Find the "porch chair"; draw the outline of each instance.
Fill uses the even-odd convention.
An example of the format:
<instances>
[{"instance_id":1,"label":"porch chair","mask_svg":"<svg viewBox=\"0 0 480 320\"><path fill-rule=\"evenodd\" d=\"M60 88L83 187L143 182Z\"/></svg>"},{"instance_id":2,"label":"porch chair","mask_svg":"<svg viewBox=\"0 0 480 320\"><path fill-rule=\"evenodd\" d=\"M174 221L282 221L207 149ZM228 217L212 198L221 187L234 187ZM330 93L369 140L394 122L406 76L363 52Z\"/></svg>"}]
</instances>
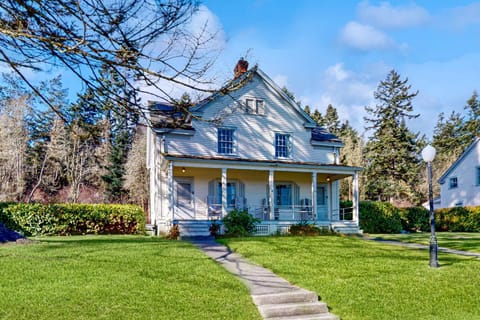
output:
<instances>
[{"instance_id":1,"label":"porch chair","mask_svg":"<svg viewBox=\"0 0 480 320\"><path fill-rule=\"evenodd\" d=\"M300 200L300 209L301 219L304 220L309 220L313 218L311 200L307 198Z\"/></svg>"},{"instance_id":2,"label":"porch chair","mask_svg":"<svg viewBox=\"0 0 480 320\"><path fill-rule=\"evenodd\" d=\"M218 219L221 217L222 211L222 205L217 203L215 202L217 202L214 196L207 196L207 215L208 219Z\"/></svg>"}]
</instances>

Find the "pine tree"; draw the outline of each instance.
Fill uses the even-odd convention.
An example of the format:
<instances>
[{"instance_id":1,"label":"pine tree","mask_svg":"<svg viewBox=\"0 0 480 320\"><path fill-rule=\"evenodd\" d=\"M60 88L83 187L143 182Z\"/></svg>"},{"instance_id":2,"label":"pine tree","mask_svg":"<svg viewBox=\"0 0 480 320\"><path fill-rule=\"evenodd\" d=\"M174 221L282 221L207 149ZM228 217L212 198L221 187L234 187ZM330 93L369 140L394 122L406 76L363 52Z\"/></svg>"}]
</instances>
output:
<instances>
[{"instance_id":1,"label":"pine tree","mask_svg":"<svg viewBox=\"0 0 480 320\"><path fill-rule=\"evenodd\" d=\"M418 136L410 132L406 124L406 120L419 117L413 113L412 101L419 91L411 93L411 85L408 85L408 79L402 80L396 71L392 70L387 76L385 80L381 81L373 95L379 103L374 107L365 107L368 114L365 120L368 125L365 129L374 131L367 141L365 149L366 166L365 173L368 178L366 185L366 192L370 198L391 201L405 199L412 200L415 194L414 179L418 173L419 165L417 140Z\"/></svg>"},{"instance_id":2,"label":"pine tree","mask_svg":"<svg viewBox=\"0 0 480 320\"><path fill-rule=\"evenodd\" d=\"M327 107L326 111L325 116L323 119L323 126L330 132L334 134L338 134L340 131L340 127L341 127L337 109L335 108L330 104Z\"/></svg>"},{"instance_id":3,"label":"pine tree","mask_svg":"<svg viewBox=\"0 0 480 320\"><path fill-rule=\"evenodd\" d=\"M467 118L464 126L466 135L463 142L465 146L468 146L474 139L480 135L480 103L478 95L476 91L474 91L471 97L467 102L467 104L464 108L467 112Z\"/></svg>"}]
</instances>

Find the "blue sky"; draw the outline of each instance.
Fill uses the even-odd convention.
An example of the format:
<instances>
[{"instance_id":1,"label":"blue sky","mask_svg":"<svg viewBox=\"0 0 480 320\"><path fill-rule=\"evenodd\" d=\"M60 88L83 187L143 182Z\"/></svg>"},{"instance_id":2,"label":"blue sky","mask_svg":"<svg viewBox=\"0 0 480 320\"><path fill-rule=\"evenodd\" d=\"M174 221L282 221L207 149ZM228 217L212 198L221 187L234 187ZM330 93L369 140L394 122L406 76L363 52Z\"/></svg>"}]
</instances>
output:
<instances>
[{"instance_id":1,"label":"blue sky","mask_svg":"<svg viewBox=\"0 0 480 320\"><path fill-rule=\"evenodd\" d=\"M414 110L421 116L409 123L411 129L426 134L430 139L440 111L450 115L452 110L461 111L474 90L480 90L479 80L480 71L480 2L462 1L346 1L325 0L321 1L253 0L233 1L203 0L197 19L208 22L209 27L217 32L217 42L223 48L215 66L218 84L222 83L231 77L233 68L239 57L245 57L251 65L256 64L281 86L285 85L302 103L323 112L329 103L338 109L341 118L349 121L361 134L363 130L364 105L374 105L373 92L390 70L395 69L404 78L408 78L413 91L418 90L419 94L414 100Z\"/></svg>"}]
</instances>

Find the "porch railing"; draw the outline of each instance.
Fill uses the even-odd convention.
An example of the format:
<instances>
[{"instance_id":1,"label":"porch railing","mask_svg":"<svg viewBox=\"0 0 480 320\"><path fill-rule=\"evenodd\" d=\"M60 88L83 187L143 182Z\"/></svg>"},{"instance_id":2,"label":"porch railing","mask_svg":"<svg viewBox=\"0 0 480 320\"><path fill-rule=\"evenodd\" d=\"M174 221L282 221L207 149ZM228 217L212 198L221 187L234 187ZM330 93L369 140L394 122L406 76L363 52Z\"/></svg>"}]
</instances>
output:
<instances>
[{"instance_id":1,"label":"porch railing","mask_svg":"<svg viewBox=\"0 0 480 320\"><path fill-rule=\"evenodd\" d=\"M273 217L270 216L270 210L268 206L249 206L249 213L262 221L267 221L272 220L283 221L287 220L288 221L292 220L296 221L301 220L314 220L312 206L298 205L294 205L290 206L283 206L275 207L273 211Z\"/></svg>"},{"instance_id":2,"label":"porch railing","mask_svg":"<svg viewBox=\"0 0 480 320\"><path fill-rule=\"evenodd\" d=\"M344 208L340 208L339 215L340 222L341 221L349 221L353 220L353 207L348 207Z\"/></svg>"}]
</instances>

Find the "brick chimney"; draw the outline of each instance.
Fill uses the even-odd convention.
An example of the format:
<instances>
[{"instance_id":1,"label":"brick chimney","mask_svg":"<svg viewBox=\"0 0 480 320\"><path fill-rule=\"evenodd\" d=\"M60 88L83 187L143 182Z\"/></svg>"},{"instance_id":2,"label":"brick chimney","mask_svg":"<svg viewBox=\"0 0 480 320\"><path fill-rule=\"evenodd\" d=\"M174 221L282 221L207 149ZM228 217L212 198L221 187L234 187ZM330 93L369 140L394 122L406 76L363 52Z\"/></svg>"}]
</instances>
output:
<instances>
[{"instance_id":1,"label":"brick chimney","mask_svg":"<svg viewBox=\"0 0 480 320\"><path fill-rule=\"evenodd\" d=\"M238 78L248 70L248 61L244 60L243 57L242 57L237 63L234 69L234 79Z\"/></svg>"}]
</instances>

